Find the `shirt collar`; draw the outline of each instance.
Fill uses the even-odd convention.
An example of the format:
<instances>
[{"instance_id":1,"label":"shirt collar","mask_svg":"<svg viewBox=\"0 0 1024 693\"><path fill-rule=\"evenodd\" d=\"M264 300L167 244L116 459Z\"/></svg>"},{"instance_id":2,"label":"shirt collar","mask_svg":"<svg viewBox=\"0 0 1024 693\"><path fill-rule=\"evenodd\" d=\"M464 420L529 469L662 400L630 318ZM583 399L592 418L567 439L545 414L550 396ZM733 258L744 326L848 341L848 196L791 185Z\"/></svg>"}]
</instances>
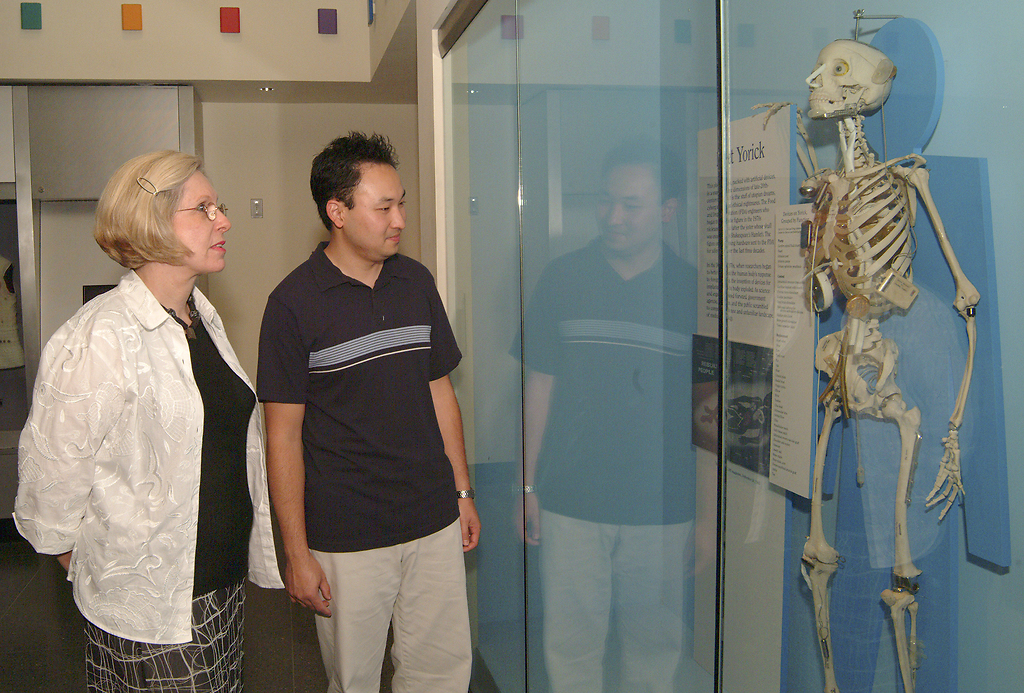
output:
<instances>
[{"instance_id":1,"label":"shirt collar","mask_svg":"<svg viewBox=\"0 0 1024 693\"><path fill-rule=\"evenodd\" d=\"M325 249L328 243L321 241L311 255L313 277L319 289L322 293L329 289L346 283L355 286L365 286L363 283L345 274L326 256ZM402 256L394 255L384 261L376 286L381 287L393 278L407 279L411 277L408 264L402 261Z\"/></svg>"},{"instance_id":2,"label":"shirt collar","mask_svg":"<svg viewBox=\"0 0 1024 693\"><path fill-rule=\"evenodd\" d=\"M118 289L124 298L128 308L136 315L143 328L147 330L154 330L161 326L165 321L174 321L134 270L125 274L119 282ZM219 329L221 325L220 318L209 301L198 288L193 288L193 295L196 307L205 322Z\"/></svg>"},{"instance_id":3,"label":"shirt collar","mask_svg":"<svg viewBox=\"0 0 1024 693\"><path fill-rule=\"evenodd\" d=\"M602 239L599 237L591 241L587 247L591 254L592 260L597 266L600 272L607 273L612 279L626 284L641 281L650 276L659 277L663 276L665 256L674 252L663 240L661 244L661 251L655 262L651 267L628 279L623 279L607 260L601 248Z\"/></svg>"}]
</instances>

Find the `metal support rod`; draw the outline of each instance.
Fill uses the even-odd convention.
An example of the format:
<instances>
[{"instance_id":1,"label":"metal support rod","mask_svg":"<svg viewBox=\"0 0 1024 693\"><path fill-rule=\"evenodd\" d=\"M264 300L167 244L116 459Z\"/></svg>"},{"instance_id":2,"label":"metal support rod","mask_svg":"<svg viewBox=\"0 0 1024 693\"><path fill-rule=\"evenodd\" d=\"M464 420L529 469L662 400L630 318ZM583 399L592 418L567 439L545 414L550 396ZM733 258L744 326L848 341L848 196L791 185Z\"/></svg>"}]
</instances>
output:
<instances>
[{"instance_id":1,"label":"metal support rod","mask_svg":"<svg viewBox=\"0 0 1024 693\"><path fill-rule=\"evenodd\" d=\"M902 18L902 15L866 15L864 9L858 9L853 12L855 23L854 40L859 41L860 27L860 21L863 19L869 20L888 19L893 19Z\"/></svg>"},{"instance_id":2,"label":"metal support rod","mask_svg":"<svg viewBox=\"0 0 1024 693\"><path fill-rule=\"evenodd\" d=\"M717 34L719 111L718 115L719 143L718 254L719 392L719 412L726 399L726 387L729 376L727 303L728 289L727 237L731 187L729 161L731 120L729 54L728 49L729 27L729 0L717 0ZM725 578L726 574L726 465L724 461L726 421L720 414L717 446L718 462L717 504L716 519L715 626L714 685L716 693L722 693L724 689Z\"/></svg>"}]
</instances>

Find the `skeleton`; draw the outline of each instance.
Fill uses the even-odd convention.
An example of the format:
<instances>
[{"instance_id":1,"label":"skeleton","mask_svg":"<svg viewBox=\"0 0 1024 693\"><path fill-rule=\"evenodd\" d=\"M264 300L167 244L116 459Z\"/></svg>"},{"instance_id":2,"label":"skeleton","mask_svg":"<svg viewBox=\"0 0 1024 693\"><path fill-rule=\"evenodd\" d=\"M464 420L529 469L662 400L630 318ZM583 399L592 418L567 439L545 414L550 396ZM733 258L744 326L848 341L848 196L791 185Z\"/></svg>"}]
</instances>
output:
<instances>
[{"instance_id":1,"label":"skeleton","mask_svg":"<svg viewBox=\"0 0 1024 693\"><path fill-rule=\"evenodd\" d=\"M807 270L807 293L813 309L820 312L831 304L835 288L846 297L846 321L842 330L819 339L815 355L816 367L831 379L819 398L825 411L814 462L810 532L804 547L801 570L813 597L818 637L825 674L825 693L839 693L833 664L829 612L829 581L839 565L839 553L827 543L822 527L822 486L826 448L831 429L840 416L856 415L896 423L900 432L901 447L895 504L895 537L892 587L883 591L881 599L890 607L901 675L906 693L914 693L915 672L918 667L916 577L922 572L913 564L907 527L907 510L920 435L921 414L917 407L908 409L895 382L899 352L894 342L882 336L880 324L890 313L909 310L918 292L912 283L911 242L918 194L933 224L937 239L955 281L954 307L967 323L968 355L935 483L925 502L929 508L941 504L940 521L963 493L958 436L971 379L976 345L975 308L981 297L959 266L930 193L924 158L915 154L879 163L868 145L862 127L864 115L879 109L887 98L897 69L885 55L867 44L840 39L822 49L814 71L806 80L811 89L808 116L837 121L840 159L837 170L819 169L798 109L798 128L807 148L797 153L808 175L799 192L813 201L813 218L804 223L804 248ZM785 104L762 104L769 107L768 118ZM863 483L863 470L858 469L858 483Z\"/></svg>"}]
</instances>

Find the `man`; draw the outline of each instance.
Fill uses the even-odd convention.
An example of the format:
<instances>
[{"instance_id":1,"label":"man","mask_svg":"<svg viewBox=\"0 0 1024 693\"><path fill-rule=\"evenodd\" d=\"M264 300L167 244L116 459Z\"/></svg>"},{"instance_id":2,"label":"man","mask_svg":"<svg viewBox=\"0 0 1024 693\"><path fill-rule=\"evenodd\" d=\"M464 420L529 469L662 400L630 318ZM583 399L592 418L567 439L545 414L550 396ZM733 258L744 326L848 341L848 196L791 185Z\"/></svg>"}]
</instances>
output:
<instances>
[{"instance_id":1,"label":"man","mask_svg":"<svg viewBox=\"0 0 1024 693\"><path fill-rule=\"evenodd\" d=\"M469 682L471 651L463 553L477 546L480 528L465 456L460 412L449 376L461 357L430 273L423 265L397 253L405 220L404 193L393 148L386 137L353 132L330 143L313 161L310 188L330 237L270 294L259 339L258 395L265 404L268 439L268 477L286 557L285 584L292 599L321 615L315 622L331 693L377 692L389 623L393 623L394 692L446 691L465 693Z\"/></svg>"},{"instance_id":2,"label":"man","mask_svg":"<svg viewBox=\"0 0 1024 693\"><path fill-rule=\"evenodd\" d=\"M553 693L599 693L603 691L673 691L685 648L684 585L696 535L700 562L713 555L714 470L699 474L708 502L697 508L695 457L690 444L690 337L695 327L696 272L663 243L663 226L674 220L681 184L667 155L653 142L642 140L625 143L608 154L602 169L603 190L597 207L600 235L592 244L550 262L538 283L526 314L523 344L526 379L525 394L524 539L541 547L545 659ZM606 652L608 642L615 643L616 651Z\"/></svg>"}]
</instances>

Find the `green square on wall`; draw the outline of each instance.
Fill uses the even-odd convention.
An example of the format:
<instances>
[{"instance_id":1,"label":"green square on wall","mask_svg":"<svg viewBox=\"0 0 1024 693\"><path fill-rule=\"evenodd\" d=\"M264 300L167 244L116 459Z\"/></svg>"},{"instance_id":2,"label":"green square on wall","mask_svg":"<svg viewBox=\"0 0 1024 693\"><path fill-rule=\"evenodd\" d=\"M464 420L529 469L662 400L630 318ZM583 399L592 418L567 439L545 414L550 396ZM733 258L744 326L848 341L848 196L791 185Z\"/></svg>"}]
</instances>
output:
<instances>
[{"instance_id":1,"label":"green square on wall","mask_svg":"<svg viewBox=\"0 0 1024 693\"><path fill-rule=\"evenodd\" d=\"M21 28L24 30L41 30L42 26L41 15L41 3L31 2L23 2L21 5Z\"/></svg>"}]
</instances>

